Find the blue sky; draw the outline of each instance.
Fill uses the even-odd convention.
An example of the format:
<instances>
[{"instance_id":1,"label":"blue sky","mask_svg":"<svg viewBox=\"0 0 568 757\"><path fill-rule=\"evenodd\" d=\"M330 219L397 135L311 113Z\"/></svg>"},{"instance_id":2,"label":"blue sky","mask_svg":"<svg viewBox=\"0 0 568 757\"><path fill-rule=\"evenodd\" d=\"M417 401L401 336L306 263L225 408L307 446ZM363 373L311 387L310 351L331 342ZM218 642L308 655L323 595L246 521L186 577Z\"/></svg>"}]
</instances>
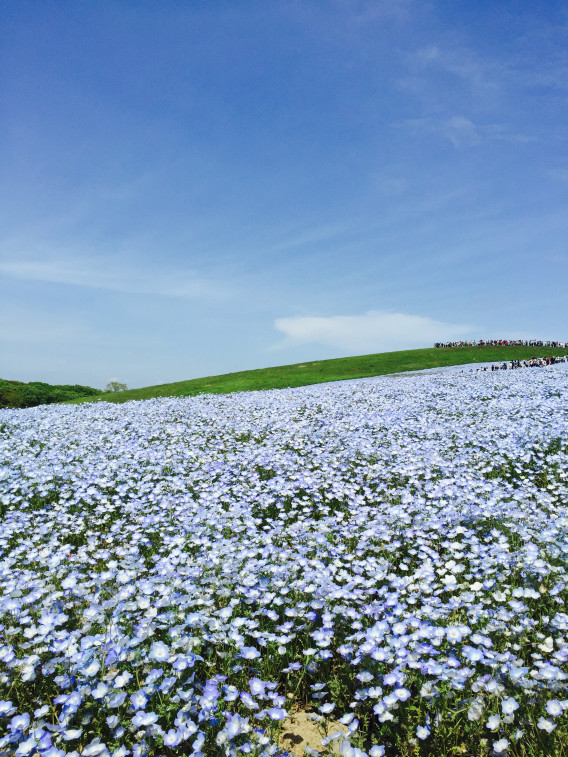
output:
<instances>
[{"instance_id":1,"label":"blue sky","mask_svg":"<svg viewBox=\"0 0 568 757\"><path fill-rule=\"evenodd\" d=\"M564 3L346 0L178 1L93 0L86 2L3 0L0 13L0 375L5 378L103 386L112 378L134 387L256 367L431 345L436 340L476 337L535 337L568 340L568 13Z\"/></svg>"}]
</instances>

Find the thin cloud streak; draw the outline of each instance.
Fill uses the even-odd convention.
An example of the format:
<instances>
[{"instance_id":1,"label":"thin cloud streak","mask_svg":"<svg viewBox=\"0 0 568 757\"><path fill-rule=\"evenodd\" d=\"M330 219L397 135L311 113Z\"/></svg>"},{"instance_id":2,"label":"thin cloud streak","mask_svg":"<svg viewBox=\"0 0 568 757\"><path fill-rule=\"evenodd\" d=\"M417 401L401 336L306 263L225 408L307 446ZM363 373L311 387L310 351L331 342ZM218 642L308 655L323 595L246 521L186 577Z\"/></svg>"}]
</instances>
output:
<instances>
[{"instance_id":1,"label":"thin cloud streak","mask_svg":"<svg viewBox=\"0 0 568 757\"><path fill-rule=\"evenodd\" d=\"M392 126L407 128L418 134L438 134L449 140L456 150L462 150L480 145L485 142L494 141L500 141L514 143L526 143L539 141L537 137L520 134L511 133L505 125L496 123L480 124L461 114L445 119L430 117L407 119L401 122L397 122Z\"/></svg>"},{"instance_id":2,"label":"thin cloud streak","mask_svg":"<svg viewBox=\"0 0 568 757\"><path fill-rule=\"evenodd\" d=\"M474 90L486 94L491 90L496 91L500 88L502 79L507 71L502 62L497 63L489 58L484 58L467 47L430 45L417 51L408 57L408 62L411 67L421 69L436 69L448 72L464 82Z\"/></svg>"},{"instance_id":3,"label":"thin cloud streak","mask_svg":"<svg viewBox=\"0 0 568 757\"><path fill-rule=\"evenodd\" d=\"M0 261L0 274L22 280L36 281L105 290L128 294L148 294L169 297L192 299L200 298L211 299L228 299L231 291L226 284L185 271L164 274L160 271L152 271L129 267L117 267L113 261L99 259L96 266L82 259L30 260L8 260Z\"/></svg>"},{"instance_id":4,"label":"thin cloud streak","mask_svg":"<svg viewBox=\"0 0 568 757\"><path fill-rule=\"evenodd\" d=\"M328 224L311 229L276 244L271 248L276 251L296 248L330 241L344 234L349 231L349 227L345 224Z\"/></svg>"}]
</instances>

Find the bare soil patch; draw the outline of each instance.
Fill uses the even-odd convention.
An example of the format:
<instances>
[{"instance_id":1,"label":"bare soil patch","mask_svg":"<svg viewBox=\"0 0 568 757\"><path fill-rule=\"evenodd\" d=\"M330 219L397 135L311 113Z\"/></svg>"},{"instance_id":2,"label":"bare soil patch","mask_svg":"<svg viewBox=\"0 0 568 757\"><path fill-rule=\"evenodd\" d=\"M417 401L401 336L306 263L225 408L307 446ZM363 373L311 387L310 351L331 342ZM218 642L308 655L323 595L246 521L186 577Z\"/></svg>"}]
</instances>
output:
<instances>
[{"instance_id":1,"label":"bare soil patch","mask_svg":"<svg viewBox=\"0 0 568 757\"><path fill-rule=\"evenodd\" d=\"M323 724L316 722L309 717L310 713L303 711L297 711L282 723L279 745L297 757L303 757L305 745L320 751L325 750L321 742L324 735ZM327 721L327 729L324 736L329 736L338 731L346 732L346 727L335 721ZM339 748L341 740L332 742L326 749L331 749L332 753L339 755Z\"/></svg>"}]
</instances>

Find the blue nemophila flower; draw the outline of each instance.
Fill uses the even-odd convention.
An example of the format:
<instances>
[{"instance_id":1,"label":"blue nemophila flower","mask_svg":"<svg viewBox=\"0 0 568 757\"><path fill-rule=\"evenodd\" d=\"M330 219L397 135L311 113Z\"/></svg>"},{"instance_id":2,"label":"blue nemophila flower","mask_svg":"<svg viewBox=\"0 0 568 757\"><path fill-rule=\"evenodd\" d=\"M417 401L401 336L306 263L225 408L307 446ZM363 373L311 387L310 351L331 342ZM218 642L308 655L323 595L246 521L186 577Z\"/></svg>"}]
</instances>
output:
<instances>
[{"instance_id":1,"label":"blue nemophila flower","mask_svg":"<svg viewBox=\"0 0 568 757\"><path fill-rule=\"evenodd\" d=\"M82 754L86 755L86 757L98 757L98 755L105 755L110 754L105 743L101 742L100 737L96 737L88 743L81 753Z\"/></svg>"},{"instance_id":2,"label":"blue nemophila flower","mask_svg":"<svg viewBox=\"0 0 568 757\"><path fill-rule=\"evenodd\" d=\"M302 664L293 662L288 667L283 669L282 672L290 672L299 670L302 668Z\"/></svg>"},{"instance_id":3,"label":"blue nemophila flower","mask_svg":"<svg viewBox=\"0 0 568 757\"><path fill-rule=\"evenodd\" d=\"M510 715L514 713L519 707L518 702L513 697L509 697L501 702L501 709L505 715Z\"/></svg>"},{"instance_id":4,"label":"blue nemophila flower","mask_svg":"<svg viewBox=\"0 0 568 757\"><path fill-rule=\"evenodd\" d=\"M158 715L152 712L145 712L139 711L132 719L132 724L137 727L146 727L156 723L158 719Z\"/></svg>"},{"instance_id":5,"label":"blue nemophila flower","mask_svg":"<svg viewBox=\"0 0 568 757\"><path fill-rule=\"evenodd\" d=\"M108 705L111 708L117 708L121 707L124 702L126 698L126 692L120 692L110 698Z\"/></svg>"},{"instance_id":6,"label":"blue nemophila flower","mask_svg":"<svg viewBox=\"0 0 568 757\"><path fill-rule=\"evenodd\" d=\"M152 669L145 679L144 684L145 686L149 686L155 683L163 674L163 669L159 668L160 669Z\"/></svg>"},{"instance_id":7,"label":"blue nemophila flower","mask_svg":"<svg viewBox=\"0 0 568 757\"><path fill-rule=\"evenodd\" d=\"M249 709L258 709L259 707L258 703L252 698L249 692L241 692L240 698L244 705Z\"/></svg>"},{"instance_id":8,"label":"blue nemophila flower","mask_svg":"<svg viewBox=\"0 0 568 757\"><path fill-rule=\"evenodd\" d=\"M159 686L159 691L163 694L169 693L174 686L177 680L175 677L170 677L163 679Z\"/></svg>"},{"instance_id":9,"label":"blue nemophila flower","mask_svg":"<svg viewBox=\"0 0 568 757\"><path fill-rule=\"evenodd\" d=\"M192 654L188 655L179 655L172 665L175 670L181 672L185 670L194 666L196 660L201 660L204 658Z\"/></svg>"},{"instance_id":10,"label":"blue nemophila flower","mask_svg":"<svg viewBox=\"0 0 568 757\"><path fill-rule=\"evenodd\" d=\"M34 751L37 747L37 743L33 737L29 737L29 738L19 744L15 752L16 757L26 757Z\"/></svg>"},{"instance_id":11,"label":"blue nemophila flower","mask_svg":"<svg viewBox=\"0 0 568 757\"><path fill-rule=\"evenodd\" d=\"M407 700L411 695L410 691L404 687L399 687L394 690L394 694L397 699L403 702Z\"/></svg>"},{"instance_id":12,"label":"blue nemophila flower","mask_svg":"<svg viewBox=\"0 0 568 757\"><path fill-rule=\"evenodd\" d=\"M343 757L366 757L366 753L350 744L350 741L344 740L340 747L340 752Z\"/></svg>"},{"instance_id":13,"label":"blue nemophila flower","mask_svg":"<svg viewBox=\"0 0 568 757\"><path fill-rule=\"evenodd\" d=\"M547 732L547 733L551 733L557 726L551 720L541 717L538 722L537 725L538 728Z\"/></svg>"},{"instance_id":14,"label":"blue nemophila flower","mask_svg":"<svg viewBox=\"0 0 568 757\"><path fill-rule=\"evenodd\" d=\"M16 708L13 706L11 701L4 700L0 700L0 717L5 717L10 715L14 713Z\"/></svg>"},{"instance_id":15,"label":"blue nemophila flower","mask_svg":"<svg viewBox=\"0 0 568 757\"><path fill-rule=\"evenodd\" d=\"M499 715L493 715L488 718L486 725L489 730L494 731L498 730L501 724L501 720Z\"/></svg>"},{"instance_id":16,"label":"blue nemophila flower","mask_svg":"<svg viewBox=\"0 0 568 757\"><path fill-rule=\"evenodd\" d=\"M9 724L9 728L12 732L21 731L26 731L30 724L30 717L28 713L24 713L13 716Z\"/></svg>"},{"instance_id":17,"label":"blue nemophila flower","mask_svg":"<svg viewBox=\"0 0 568 757\"><path fill-rule=\"evenodd\" d=\"M369 750L369 757L384 757L385 751L385 747L381 745L373 745Z\"/></svg>"},{"instance_id":18,"label":"blue nemophila flower","mask_svg":"<svg viewBox=\"0 0 568 757\"><path fill-rule=\"evenodd\" d=\"M171 729L163 736L163 742L164 746L168 747L173 748L177 747L181 742L181 734L175 729Z\"/></svg>"},{"instance_id":19,"label":"blue nemophila flower","mask_svg":"<svg viewBox=\"0 0 568 757\"><path fill-rule=\"evenodd\" d=\"M546 710L548 714L554 717L561 715L564 710L562 703L558 700L554 699L555 700L549 700L546 704Z\"/></svg>"},{"instance_id":20,"label":"blue nemophila flower","mask_svg":"<svg viewBox=\"0 0 568 757\"><path fill-rule=\"evenodd\" d=\"M260 652L253 647L243 647L239 650L242 658L246 660L252 660L260 657Z\"/></svg>"},{"instance_id":21,"label":"blue nemophila flower","mask_svg":"<svg viewBox=\"0 0 568 757\"><path fill-rule=\"evenodd\" d=\"M334 709L335 708L335 704L331 703L326 703L318 708L321 713L325 715L327 715L331 713Z\"/></svg>"},{"instance_id":22,"label":"blue nemophila flower","mask_svg":"<svg viewBox=\"0 0 568 757\"><path fill-rule=\"evenodd\" d=\"M503 738L497 741L493 742L493 749L496 754L503 754L509 748L510 743L507 739Z\"/></svg>"},{"instance_id":23,"label":"blue nemophila flower","mask_svg":"<svg viewBox=\"0 0 568 757\"><path fill-rule=\"evenodd\" d=\"M91 695L96 699L101 699L108 693L109 689L108 685L102 682L98 682L95 688L91 689Z\"/></svg>"},{"instance_id":24,"label":"blue nemophila flower","mask_svg":"<svg viewBox=\"0 0 568 757\"><path fill-rule=\"evenodd\" d=\"M35 732L35 736L38 740L38 747L40 751L46 751L52 748L52 737L50 733L45 731L40 733L39 729Z\"/></svg>"},{"instance_id":25,"label":"blue nemophila flower","mask_svg":"<svg viewBox=\"0 0 568 757\"><path fill-rule=\"evenodd\" d=\"M82 729L70 728L71 729L66 729L62 732L62 736L65 741L70 741L78 739L82 733Z\"/></svg>"},{"instance_id":26,"label":"blue nemophila flower","mask_svg":"<svg viewBox=\"0 0 568 757\"><path fill-rule=\"evenodd\" d=\"M235 701L239 696L239 691L237 687L230 685L224 685L223 688L223 698L228 702Z\"/></svg>"},{"instance_id":27,"label":"blue nemophila flower","mask_svg":"<svg viewBox=\"0 0 568 757\"><path fill-rule=\"evenodd\" d=\"M344 725L349 725L355 716L354 713L350 712L344 715L340 718L338 722Z\"/></svg>"},{"instance_id":28,"label":"blue nemophila flower","mask_svg":"<svg viewBox=\"0 0 568 757\"><path fill-rule=\"evenodd\" d=\"M168 647L162 642L158 641L153 643L150 652L149 657L159 662L167 660L170 656L170 652Z\"/></svg>"},{"instance_id":29,"label":"blue nemophila flower","mask_svg":"<svg viewBox=\"0 0 568 757\"><path fill-rule=\"evenodd\" d=\"M144 690L139 690L130 696L130 700L134 709L144 709L148 701L148 696Z\"/></svg>"},{"instance_id":30,"label":"blue nemophila flower","mask_svg":"<svg viewBox=\"0 0 568 757\"><path fill-rule=\"evenodd\" d=\"M124 671L114 678L113 683L114 688L120 688L126 685L133 677L131 673L127 671Z\"/></svg>"},{"instance_id":31,"label":"blue nemophila flower","mask_svg":"<svg viewBox=\"0 0 568 757\"><path fill-rule=\"evenodd\" d=\"M95 675L99 672L100 668L100 663L96 660L92 660L83 668L82 668L80 672L87 677L90 677Z\"/></svg>"},{"instance_id":32,"label":"blue nemophila flower","mask_svg":"<svg viewBox=\"0 0 568 757\"><path fill-rule=\"evenodd\" d=\"M480 661L484 659L484 653L480 649L476 647L472 647L468 645L464 645L462 649L462 653L466 658L470 662L475 663Z\"/></svg>"},{"instance_id":33,"label":"blue nemophila flower","mask_svg":"<svg viewBox=\"0 0 568 757\"><path fill-rule=\"evenodd\" d=\"M256 677L249 679L249 684L251 692L253 696L263 696L265 692L266 684L261 680Z\"/></svg>"},{"instance_id":34,"label":"blue nemophila flower","mask_svg":"<svg viewBox=\"0 0 568 757\"><path fill-rule=\"evenodd\" d=\"M267 708L266 713L270 719L276 721L280 721L284 720L287 716L287 712L281 707L272 707L268 709Z\"/></svg>"}]
</instances>

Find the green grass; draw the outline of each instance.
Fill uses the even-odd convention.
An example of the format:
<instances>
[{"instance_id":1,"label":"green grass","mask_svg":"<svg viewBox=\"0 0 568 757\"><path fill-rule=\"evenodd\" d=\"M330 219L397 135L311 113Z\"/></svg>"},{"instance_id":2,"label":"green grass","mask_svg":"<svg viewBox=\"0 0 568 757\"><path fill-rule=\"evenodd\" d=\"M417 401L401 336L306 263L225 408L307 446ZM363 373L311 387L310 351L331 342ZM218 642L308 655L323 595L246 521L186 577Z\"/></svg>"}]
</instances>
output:
<instances>
[{"instance_id":1,"label":"green grass","mask_svg":"<svg viewBox=\"0 0 568 757\"><path fill-rule=\"evenodd\" d=\"M367 377L446 366L488 361L497 362L514 359L527 359L538 356L568 354L568 349L520 346L516 347L479 347L433 348L391 352L303 363L237 372L111 393L104 393L71 401L75 403L90 402L100 399L113 402L148 399L157 397L190 396L205 393L223 393L293 387L326 382Z\"/></svg>"}]
</instances>

